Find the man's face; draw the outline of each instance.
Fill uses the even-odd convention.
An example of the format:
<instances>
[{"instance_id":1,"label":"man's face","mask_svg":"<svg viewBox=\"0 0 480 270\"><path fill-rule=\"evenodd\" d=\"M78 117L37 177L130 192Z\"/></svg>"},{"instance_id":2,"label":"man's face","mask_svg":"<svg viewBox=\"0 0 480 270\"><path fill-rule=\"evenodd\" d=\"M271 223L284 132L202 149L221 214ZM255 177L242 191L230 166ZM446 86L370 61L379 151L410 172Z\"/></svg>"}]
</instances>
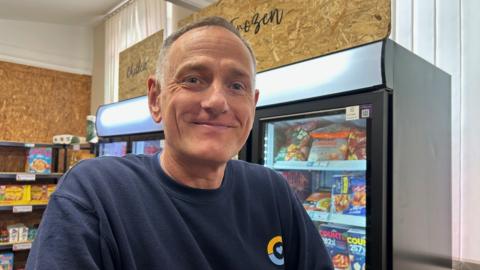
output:
<instances>
[{"instance_id":1,"label":"man's face","mask_svg":"<svg viewBox=\"0 0 480 270\"><path fill-rule=\"evenodd\" d=\"M254 89L254 70L253 61L248 51L239 38L224 28L213 26L209 26L191 30L183 35L173 43L168 54L164 74L164 85L160 85L160 101L160 114L164 126L166 141L166 151L185 161L224 163L237 153L244 144L252 127L256 103L258 98L258 91Z\"/></svg>"}]
</instances>

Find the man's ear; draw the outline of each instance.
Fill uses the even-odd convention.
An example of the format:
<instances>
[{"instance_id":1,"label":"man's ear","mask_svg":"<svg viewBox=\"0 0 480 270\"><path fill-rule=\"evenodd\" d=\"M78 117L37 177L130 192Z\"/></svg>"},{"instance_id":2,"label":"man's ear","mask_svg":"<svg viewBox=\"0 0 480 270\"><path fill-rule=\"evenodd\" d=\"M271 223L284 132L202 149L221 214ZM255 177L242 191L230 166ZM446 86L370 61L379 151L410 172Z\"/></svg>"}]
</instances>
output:
<instances>
[{"instance_id":1,"label":"man's ear","mask_svg":"<svg viewBox=\"0 0 480 270\"><path fill-rule=\"evenodd\" d=\"M147 81L147 85L148 91L147 95L148 99L148 104L149 108L152 118L156 123L160 123L160 122L162 118L161 114L161 110L160 97L161 87L159 83L156 79L154 75L150 75Z\"/></svg>"},{"instance_id":2,"label":"man's ear","mask_svg":"<svg viewBox=\"0 0 480 270\"><path fill-rule=\"evenodd\" d=\"M255 106L257 104L259 96L259 90L257 89L255 89L255 95L254 93L255 97L254 95L255 102Z\"/></svg>"}]
</instances>

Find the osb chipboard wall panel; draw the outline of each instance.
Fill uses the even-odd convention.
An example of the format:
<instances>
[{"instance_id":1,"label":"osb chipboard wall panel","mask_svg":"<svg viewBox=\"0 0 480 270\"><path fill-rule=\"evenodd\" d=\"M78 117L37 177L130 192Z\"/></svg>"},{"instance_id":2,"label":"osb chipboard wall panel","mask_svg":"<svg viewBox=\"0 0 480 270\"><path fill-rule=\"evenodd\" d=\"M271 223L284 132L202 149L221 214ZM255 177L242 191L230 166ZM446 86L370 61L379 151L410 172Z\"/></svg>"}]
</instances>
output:
<instances>
[{"instance_id":1,"label":"osb chipboard wall panel","mask_svg":"<svg viewBox=\"0 0 480 270\"><path fill-rule=\"evenodd\" d=\"M264 70L303 60L382 39L388 37L390 30L390 0L298 0L294 1L280 0L221 0L178 22L180 26L207 16L221 16L232 22L253 47L257 59L258 71Z\"/></svg>"},{"instance_id":2,"label":"osb chipboard wall panel","mask_svg":"<svg viewBox=\"0 0 480 270\"><path fill-rule=\"evenodd\" d=\"M26 160L28 154L26 148L6 147L0 147L0 172L24 172L26 167Z\"/></svg>"},{"instance_id":3,"label":"osb chipboard wall panel","mask_svg":"<svg viewBox=\"0 0 480 270\"><path fill-rule=\"evenodd\" d=\"M119 58L119 100L122 100L147 94L147 80L149 75L155 74L156 65L158 56L163 40L163 30L160 30L131 47L121 52Z\"/></svg>"},{"instance_id":4,"label":"osb chipboard wall panel","mask_svg":"<svg viewBox=\"0 0 480 270\"><path fill-rule=\"evenodd\" d=\"M16 64L0 61L0 140L38 143L51 143L53 135L62 134L72 134L82 136L86 136L86 117L90 111L91 77Z\"/></svg>"}]
</instances>

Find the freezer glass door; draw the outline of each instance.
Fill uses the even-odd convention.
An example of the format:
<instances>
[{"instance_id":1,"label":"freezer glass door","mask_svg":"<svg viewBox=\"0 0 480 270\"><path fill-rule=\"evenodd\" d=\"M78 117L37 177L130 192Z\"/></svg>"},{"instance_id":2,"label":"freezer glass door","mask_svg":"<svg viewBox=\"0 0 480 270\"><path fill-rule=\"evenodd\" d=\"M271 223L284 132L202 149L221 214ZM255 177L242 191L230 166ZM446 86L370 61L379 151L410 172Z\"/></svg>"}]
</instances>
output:
<instances>
[{"instance_id":1,"label":"freezer glass door","mask_svg":"<svg viewBox=\"0 0 480 270\"><path fill-rule=\"evenodd\" d=\"M370 109L368 105L363 105L318 112L275 117L260 119L263 135L263 151L261 151L264 166L271 168L282 174L298 198L317 227L328 250L336 269L347 269L358 270L365 269L366 244L367 183L367 142L368 130L367 126Z\"/></svg>"}]
</instances>

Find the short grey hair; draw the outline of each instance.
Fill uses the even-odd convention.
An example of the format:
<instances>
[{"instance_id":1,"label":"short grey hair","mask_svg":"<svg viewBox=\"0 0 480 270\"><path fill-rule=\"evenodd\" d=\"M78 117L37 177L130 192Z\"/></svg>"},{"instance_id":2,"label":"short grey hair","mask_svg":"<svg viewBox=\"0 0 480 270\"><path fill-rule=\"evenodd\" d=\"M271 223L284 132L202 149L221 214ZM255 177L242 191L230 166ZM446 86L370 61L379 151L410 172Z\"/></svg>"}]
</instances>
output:
<instances>
[{"instance_id":1,"label":"short grey hair","mask_svg":"<svg viewBox=\"0 0 480 270\"><path fill-rule=\"evenodd\" d=\"M184 26L173 33L163 42L159 55L157 62L156 73L156 77L157 81L163 84L164 75L166 60L170 49L173 43L184 34L194 29L207 26L217 26L226 29L237 36L242 42L248 50L252 59L254 67L254 76L256 72L256 59L253 50L250 45L246 39L242 37L238 29L225 19L221 17L215 16L210 16Z\"/></svg>"}]
</instances>

